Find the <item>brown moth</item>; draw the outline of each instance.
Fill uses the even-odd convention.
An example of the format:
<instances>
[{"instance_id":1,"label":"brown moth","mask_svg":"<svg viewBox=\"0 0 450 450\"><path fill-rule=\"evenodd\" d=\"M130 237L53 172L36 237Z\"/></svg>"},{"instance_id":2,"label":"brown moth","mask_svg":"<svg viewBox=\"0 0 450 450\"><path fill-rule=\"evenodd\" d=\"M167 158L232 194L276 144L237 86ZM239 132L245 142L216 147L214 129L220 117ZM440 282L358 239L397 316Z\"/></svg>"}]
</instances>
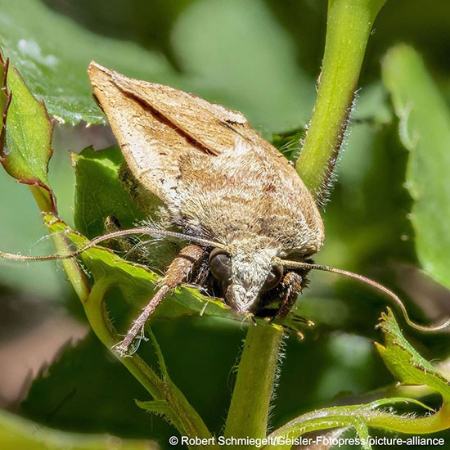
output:
<instances>
[{"instance_id":1,"label":"brown moth","mask_svg":"<svg viewBox=\"0 0 450 450\"><path fill-rule=\"evenodd\" d=\"M296 287L295 296L301 286L301 279L283 273L282 267L274 262L276 258L294 254L305 258L317 252L323 244L324 234L322 219L314 200L295 170L281 153L252 129L243 115L184 92L162 85L131 79L92 62L88 71L95 97L105 113L121 148L128 167L137 182L151 195L155 195L163 202L166 215L186 235L199 237L217 243L209 254L209 270L222 287L225 300L236 311L244 313L257 313L262 293L274 289L279 283ZM203 257L202 252L198 251L193 259Z\"/></svg>"},{"instance_id":2,"label":"brown moth","mask_svg":"<svg viewBox=\"0 0 450 450\"><path fill-rule=\"evenodd\" d=\"M0 252L0 257L14 260L31 261L71 258L104 241L133 234L145 234L155 237L173 237L189 242L170 263L156 293L133 323L123 341L116 346L116 351L123 356L127 354L132 343L142 333L147 320L171 290L185 282L194 282L223 297L225 302L238 313L283 319L288 314L305 282L305 275L312 269L332 272L361 281L381 291L395 302L410 326L421 331L438 331L448 327L450 322L428 327L414 323L409 319L405 306L397 295L382 285L361 275L332 267L312 263L309 258L322 247L324 240L324 227L316 202L293 167L281 153L252 129L243 115L184 92L162 85L128 78L92 62L88 70L95 97L106 115L126 161L127 170L141 198L159 198L159 217L177 231L148 225L112 232L94 239L85 247L69 254L34 257Z\"/></svg>"},{"instance_id":3,"label":"brown moth","mask_svg":"<svg viewBox=\"0 0 450 450\"><path fill-rule=\"evenodd\" d=\"M305 273L312 268L337 272L364 281L381 290L396 300L410 323L403 305L398 297L381 285L357 274L309 263L308 258L320 249L324 241L324 229L321 216L314 199L294 169L283 155L252 128L243 115L179 90L158 84L128 78L92 62L88 70L95 97L106 115L133 177L144 191L159 198L163 204L164 214L186 239L191 241L170 264L160 289L143 311L117 350L125 353L159 303L172 288L192 278L202 259L207 258L209 270L228 306L241 313L261 314L267 298L280 300L273 316L282 317L288 313L303 286ZM297 261L285 261L290 257Z\"/></svg>"},{"instance_id":4,"label":"brown moth","mask_svg":"<svg viewBox=\"0 0 450 450\"><path fill-rule=\"evenodd\" d=\"M324 234L322 219L314 200L292 166L282 154L253 130L242 115L170 87L130 79L93 63L88 67L94 94L105 113L119 143L128 166L135 178L149 193L157 196L164 204L171 221L185 233L217 242L223 252L215 252L214 266L230 280L224 293L227 302L239 312L254 311L257 306L259 292L279 273L273 274L273 259L295 252L306 257L318 251L323 244Z\"/></svg>"}]
</instances>

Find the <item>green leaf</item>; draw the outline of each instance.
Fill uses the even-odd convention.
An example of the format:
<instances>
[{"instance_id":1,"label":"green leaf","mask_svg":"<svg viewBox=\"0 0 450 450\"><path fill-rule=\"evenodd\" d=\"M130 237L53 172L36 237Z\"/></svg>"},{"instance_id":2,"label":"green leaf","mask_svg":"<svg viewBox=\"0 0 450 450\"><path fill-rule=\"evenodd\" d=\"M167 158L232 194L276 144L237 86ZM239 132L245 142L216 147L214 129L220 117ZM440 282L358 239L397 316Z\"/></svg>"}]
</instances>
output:
<instances>
[{"instance_id":1,"label":"green leaf","mask_svg":"<svg viewBox=\"0 0 450 450\"><path fill-rule=\"evenodd\" d=\"M18 72L10 66L7 75L7 85L12 99L8 108L6 120L6 137L0 148L0 160L7 172L18 181L29 186L40 211L56 213L56 199L53 192L48 183L48 167L52 152L51 144L52 136L52 125L48 116L44 103L36 100L28 89ZM63 263L65 271L78 295L84 298L87 294L87 283L84 275L74 260L65 260ZM58 250L66 247L63 237L55 235L53 240ZM0 64L5 72L7 64L1 59Z\"/></svg>"},{"instance_id":2,"label":"green leaf","mask_svg":"<svg viewBox=\"0 0 450 450\"><path fill-rule=\"evenodd\" d=\"M133 43L109 38L90 32L68 18L49 9L44 2L36 0L28 0L24 9L24 3L5 0L0 0L0 46L26 79L33 94L45 100L49 113L61 121L74 125L82 121L92 124L104 123L104 118L92 98L86 71L89 62L93 59L106 66L142 79L160 79L163 73L165 79L171 76L172 71L164 56L147 51Z\"/></svg>"},{"instance_id":3,"label":"green leaf","mask_svg":"<svg viewBox=\"0 0 450 450\"><path fill-rule=\"evenodd\" d=\"M46 254L54 251L47 241L43 241L46 231L33 205L33 200L25 190L14 181L18 180L31 185L31 189L41 209L50 210L54 209L54 194L50 191L47 175L47 168L51 154L50 140L51 128L44 106L33 98L17 72L10 67L8 78L10 88L14 89L14 100L9 110L7 134L0 137L0 159L7 170L14 178L0 174L0 191L2 195L2 201L0 205L0 215L2 219L2 232L0 236L0 248L14 252L22 251L26 254L36 251ZM0 283L12 287L28 294L61 299L64 293L62 278L54 269L54 264L36 264L32 265L16 264L3 265L0 274ZM70 178L72 170L67 153L59 152L52 161L53 173L51 179L62 202L62 211L72 211L71 186L66 183ZM5 85L0 91L0 111L6 106L9 96ZM6 64L0 60L0 79L6 83ZM41 243L36 250L32 248ZM47 283L40 283L43 278Z\"/></svg>"},{"instance_id":4,"label":"green leaf","mask_svg":"<svg viewBox=\"0 0 450 450\"><path fill-rule=\"evenodd\" d=\"M80 154L73 154L76 178L75 213L75 222L77 229L90 238L101 235L109 231L115 231L116 224L112 230L107 227L107 220L114 218L121 228L131 228L145 221L158 220L158 207L162 202L147 191L141 192L140 188L126 176L120 175L123 162L123 157L119 148L114 147L100 151L95 151L91 148L87 148ZM154 240L145 244L138 238L129 238L116 243L118 248L126 253L130 253L130 257L150 267L162 270L170 263L179 251L181 247L175 242Z\"/></svg>"},{"instance_id":5,"label":"green leaf","mask_svg":"<svg viewBox=\"0 0 450 450\"><path fill-rule=\"evenodd\" d=\"M389 308L387 313L383 313L380 325L385 337L385 346L376 342L376 347L390 371L403 383L413 385L425 385L442 396L446 402L450 402L450 383L435 367L421 356L409 343L402 334L400 329L391 310Z\"/></svg>"},{"instance_id":6,"label":"green leaf","mask_svg":"<svg viewBox=\"0 0 450 450\"><path fill-rule=\"evenodd\" d=\"M144 214L137 207L119 180L119 171L124 159L119 149L115 147L100 151L96 151L89 147L78 154L73 154L72 158L74 163L76 178L75 207L74 218L77 229L88 237L99 236L105 232L105 221L108 216L114 216L123 227L131 227L138 221L144 219Z\"/></svg>"},{"instance_id":7,"label":"green leaf","mask_svg":"<svg viewBox=\"0 0 450 450\"><path fill-rule=\"evenodd\" d=\"M20 449L35 450L79 450L147 450L160 448L155 444L147 441L128 439L122 439L105 435L92 435L80 434L58 431L36 423L34 423L4 411L0 411L0 447L4 450L16 450Z\"/></svg>"},{"instance_id":8,"label":"green leaf","mask_svg":"<svg viewBox=\"0 0 450 450\"><path fill-rule=\"evenodd\" d=\"M106 281L110 289L118 287L125 300L136 309L150 298L160 277L145 266L124 260L107 248L101 247L95 247L82 252L81 259L93 276L96 283ZM196 289L185 286L178 289L164 301L155 313L155 317L173 318L186 315L196 315L203 313L207 316L226 318L236 320L237 316L227 305L216 299L204 296ZM53 233L62 233L75 244L76 248L83 248L90 240L72 230L60 220L51 215L46 215L43 220Z\"/></svg>"},{"instance_id":9,"label":"green leaf","mask_svg":"<svg viewBox=\"0 0 450 450\"><path fill-rule=\"evenodd\" d=\"M56 206L54 196L48 184L47 174L49 161L52 154L51 147L52 127L44 105L36 100L31 93L15 68L9 67L7 75L7 87L12 99L8 108L6 120L6 130L4 142L0 149L0 159L5 169L9 174L20 182L29 185L40 208L46 211L56 211ZM6 69L4 62L0 60L0 64Z\"/></svg>"},{"instance_id":10,"label":"green leaf","mask_svg":"<svg viewBox=\"0 0 450 450\"><path fill-rule=\"evenodd\" d=\"M135 402L138 407L146 411L153 413L157 415L165 415L171 412L169 406L165 400L143 401L136 400Z\"/></svg>"},{"instance_id":11,"label":"green leaf","mask_svg":"<svg viewBox=\"0 0 450 450\"><path fill-rule=\"evenodd\" d=\"M399 134L401 142L410 153L409 157L405 184L413 200L413 206L410 216L416 235L415 245L418 257L425 271L443 285L450 288L450 267L448 263L450 251L450 235L447 230L450 219L450 185L448 181L448 169L450 165L449 143L450 139L450 112L445 100L427 70L421 58L412 48L405 45L400 45L391 49L384 58L382 68L384 82L391 95L396 114L399 120Z\"/></svg>"},{"instance_id":12,"label":"green leaf","mask_svg":"<svg viewBox=\"0 0 450 450\"><path fill-rule=\"evenodd\" d=\"M4 145L5 131L7 114L7 110L9 106L10 98L11 100L10 94L8 90L6 77L8 71L8 67L3 58L2 54L0 52L0 152Z\"/></svg>"}]
</instances>

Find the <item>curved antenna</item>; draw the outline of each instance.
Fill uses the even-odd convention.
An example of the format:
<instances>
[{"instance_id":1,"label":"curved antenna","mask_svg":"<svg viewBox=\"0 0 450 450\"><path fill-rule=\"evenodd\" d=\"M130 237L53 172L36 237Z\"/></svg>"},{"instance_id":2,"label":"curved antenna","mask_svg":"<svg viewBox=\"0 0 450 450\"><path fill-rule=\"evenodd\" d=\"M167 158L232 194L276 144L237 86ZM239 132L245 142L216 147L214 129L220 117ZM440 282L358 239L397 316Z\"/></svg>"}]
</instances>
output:
<instances>
[{"instance_id":1,"label":"curved antenna","mask_svg":"<svg viewBox=\"0 0 450 450\"><path fill-rule=\"evenodd\" d=\"M203 246L225 248L222 244L205 239L176 232L143 226L134 228L115 231L95 238L91 240L83 247L67 254L57 254L41 256L32 256L9 253L0 251L0 258L16 261L22 261L26 262L59 260L68 259L79 256L83 252L92 248L104 241L125 236L140 234L146 234L155 237L169 237L186 240Z\"/></svg>"},{"instance_id":2,"label":"curved antenna","mask_svg":"<svg viewBox=\"0 0 450 450\"><path fill-rule=\"evenodd\" d=\"M330 266L312 263L301 262L285 260L279 258L275 258L275 263L286 267L304 269L319 270L338 274L362 282L383 293L391 299L399 308L403 316L406 323L413 329L423 332L438 332L448 328L450 329L450 318L441 324L427 326L415 323L409 316L406 307L398 295L383 285L369 278L359 274Z\"/></svg>"}]
</instances>

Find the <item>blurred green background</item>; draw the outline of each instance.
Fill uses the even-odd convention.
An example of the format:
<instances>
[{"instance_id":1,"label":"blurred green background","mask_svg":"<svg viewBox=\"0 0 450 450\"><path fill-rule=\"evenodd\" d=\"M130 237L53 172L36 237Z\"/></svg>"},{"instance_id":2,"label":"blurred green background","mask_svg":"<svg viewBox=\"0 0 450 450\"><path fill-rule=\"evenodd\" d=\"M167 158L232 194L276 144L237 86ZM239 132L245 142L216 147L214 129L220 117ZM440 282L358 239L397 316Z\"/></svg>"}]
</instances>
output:
<instances>
[{"instance_id":1,"label":"blurred green background","mask_svg":"<svg viewBox=\"0 0 450 450\"><path fill-rule=\"evenodd\" d=\"M326 1L312 0L77 0L0 0L0 45L20 71L35 95L44 99L56 122L50 180L57 194L60 214L69 223L73 223L74 176L67 151L78 151L89 144L101 149L115 142L91 96L85 69L92 58L129 76L169 84L241 111L264 136L273 141L289 156L294 154L312 109L323 50L326 19ZM381 60L390 47L402 41L412 45L422 56L448 108L450 99L450 3L445 0L389 0L378 17L369 44L351 124L332 193L324 212L327 237L325 248L315 260L372 276L402 295L416 320L427 322L450 314L450 292L420 269L410 217L413 200L405 187L408 153L399 139L399 124L381 74ZM79 307L61 268L52 263L22 265L1 263L0 276L0 406L48 426L79 432L106 432L124 437L159 439L163 447L171 427L135 408L134 399L146 397L138 384L102 348L92 336L61 352L61 345L88 332ZM298 312L318 322L302 343L288 338L272 418L274 427L299 413L334 403L345 402L393 382L370 342L379 335L373 328L386 300L353 282L339 280L330 274L313 274L309 290L299 299ZM219 434L231 392L235 363L245 331L236 323L200 318L159 321L154 328L174 380L203 415L208 425ZM1 172L0 177L0 249L39 254L51 252L37 209L28 190ZM411 334L412 341L429 360L443 361L450 355L448 335L427 337ZM448 215L449 202L441 204L441 212Z\"/></svg>"}]
</instances>

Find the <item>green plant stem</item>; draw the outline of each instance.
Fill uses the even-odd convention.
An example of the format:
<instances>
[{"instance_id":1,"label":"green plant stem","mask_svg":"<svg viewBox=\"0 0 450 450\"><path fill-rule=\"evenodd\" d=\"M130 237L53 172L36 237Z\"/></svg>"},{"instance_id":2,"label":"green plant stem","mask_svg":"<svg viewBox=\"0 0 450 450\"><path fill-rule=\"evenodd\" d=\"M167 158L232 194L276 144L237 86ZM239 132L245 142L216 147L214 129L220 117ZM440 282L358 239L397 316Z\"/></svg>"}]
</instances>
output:
<instances>
[{"instance_id":1,"label":"green plant stem","mask_svg":"<svg viewBox=\"0 0 450 450\"><path fill-rule=\"evenodd\" d=\"M89 283L85 274L75 259L64 259L62 262L63 267L68 279L80 300L83 304L87 300L90 290ZM30 188L31 191L38 207L44 216L48 211L52 212L53 208L49 201L49 196L42 196L37 188L36 189ZM66 254L71 252L72 250L66 237L61 234L53 233L52 237L56 250L58 254Z\"/></svg>"},{"instance_id":2,"label":"green plant stem","mask_svg":"<svg viewBox=\"0 0 450 450\"><path fill-rule=\"evenodd\" d=\"M327 28L325 49L320 77L318 92L313 114L300 156L296 164L297 172L316 198L321 198L330 178L341 146L348 120L367 43L375 18L386 0L329 0L328 5Z\"/></svg>"},{"instance_id":3,"label":"green plant stem","mask_svg":"<svg viewBox=\"0 0 450 450\"><path fill-rule=\"evenodd\" d=\"M245 340L244 347L239 363L236 381L227 417L224 436L237 438L242 437L265 438L267 431L270 403L273 393L275 378L280 356L280 347L283 335L283 330L280 326L260 324L255 326L250 326Z\"/></svg>"},{"instance_id":4,"label":"green plant stem","mask_svg":"<svg viewBox=\"0 0 450 450\"><path fill-rule=\"evenodd\" d=\"M82 303L86 302L90 292L89 284L86 276L79 265L76 259L63 259L62 264L65 272L75 292ZM54 234L53 239L57 253L62 254L70 253L71 249L66 238L62 235Z\"/></svg>"},{"instance_id":5,"label":"green plant stem","mask_svg":"<svg viewBox=\"0 0 450 450\"><path fill-rule=\"evenodd\" d=\"M196 410L191 406L185 397L169 377L165 369L160 377L139 355L134 354L133 356L118 359L155 400L161 400L166 403L169 413L167 417L181 434L191 437L211 438L211 434ZM69 259L63 261L65 271L81 301L91 328L102 343L110 350L121 340L111 323L105 305L105 296L109 288L114 284L114 280L104 277L97 279L91 289L87 283L86 277L75 259ZM68 238L61 233L53 233L54 240L58 253L64 254L71 251ZM218 448L213 445L205 445L201 448L212 449ZM158 356L161 364L165 367L158 349ZM47 219L46 222L50 229L53 223Z\"/></svg>"},{"instance_id":6,"label":"green plant stem","mask_svg":"<svg viewBox=\"0 0 450 450\"><path fill-rule=\"evenodd\" d=\"M445 403L437 413L420 417L404 416L394 414L381 411L377 412L371 411L352 411L353 406L344 406L315 411L308 413L303 416L288 423L274 432L269 436L275 441L276 438L285 440L290 439L295 439L309 432L324 430L335 428L352 427L356 427L361 424L365 424L365 426L388 431L409 434L431 434L448 429L450 425L450 406ZM264 447L265 450L284 450L291 447L277 444Z\"/></svg>"},{"instance_id":7,"label":"green plant stem","mask_svg":"<svg viewBox=\"0 0 450 450\"><path fill-rule=\"evenodd\" d=\"M189 403L181 392L168 377L161 378L142 358L135 354L134 355L118 359L141 384L155 400L164 400L167 404L171 411L170 418L180 433L191 437L208 438L212 436L199 414ZM84 309L90 324L99 339L110 350L120 339L111 325L105 305L105 295L112 284L111 280L104 278L95 283L87 300L84 304ZM215 445L204 445L200 448L209 449L216 449Z\"/></svg>"},{"instance_id":8,"label":"green plant stem","mask_svg":"<svg viewBox=\"0 0 450 450\"><path fill-rule=\"evenodd\" d=\"M375 428L408 434L428 434L435 433L446 430L450 427L450 406L448 403L444 403L441 409L437 412L428 416L415 418L400 416L394 416L386 414L381 414L368 420L367 425Z\"/></svg>"}]
</instances>

